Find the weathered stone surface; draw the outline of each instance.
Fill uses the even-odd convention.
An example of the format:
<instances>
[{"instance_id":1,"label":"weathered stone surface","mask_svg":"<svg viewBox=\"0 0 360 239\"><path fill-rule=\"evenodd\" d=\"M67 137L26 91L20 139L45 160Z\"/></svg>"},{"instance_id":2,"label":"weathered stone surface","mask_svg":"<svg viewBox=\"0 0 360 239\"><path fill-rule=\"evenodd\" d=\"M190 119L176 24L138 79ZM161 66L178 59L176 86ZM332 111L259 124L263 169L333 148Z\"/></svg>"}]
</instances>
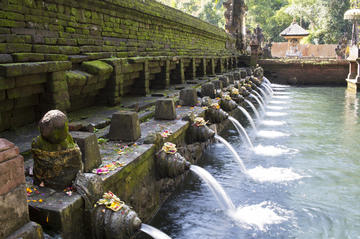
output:
<instances>
[{"instance_id":1,"label":"weathered stone surface","mask_svg":"<svg viewBox=\"0 0 360 239\"><path fill-rule=\"evenodd\" d=\"M0 64L0 75L2 75L7 77L22 76L20 75L34 74L48 72L53 72L67 70L71 69L72 64L68 61L56 61L52 62L34 62L18 63Z\"/></svg>"},{"instance_id":2,"label":"weathered stone surface","mask_svg":"<svg viewBox=\"0 0 360 239\"><path fill-rule=\"evenodd\" d=\"M13 62L13 59L10 54L0 54L0 63L9 63Z\"/></svg>"},{"instance_id":3,"label":"weathered stone surface","mask_svg":"<svg viewBox=\"0 0 360 239\"><path fill-rule=\"evenodd\" d=\"M57 110L53 110L44 115L39 125L41 135L34 139L32 145L32 152L34 160L34 182L38 184L43 181L47 187L58 189L62 189L73 184L71 183L75 178L77 173L83 171L83 165L81 157L81 152L79 148L75 143L72 137L69 133L67 117L62 112Z\"/></svg>"},{"instance_id":4,"label":"weathered stone surface","mask_svg":"<svg viewBox=\"0 0 360 239\"><path fill-rule=\"evenodd\" d=\"M187 106L194 106L198 103L198 99L196 89L192 88L187 88L180 91L180 105Z\"/></svg>"},{"instance_id":5,"label":"weathered stone surface","mask_svg":"<svg viewBox=\"0 0 360 239\"><path fill-rule=\"evenodd\" d=\"M52 111L47 112L40 121L39 123L39 127L40 131L42 137L52 143L55 144L59 143L66 139L66 138L68 134L68 126L67 122L68 122L67 118L65 114L58 110L50 110Z\"/></svg>"},{"instance_id":6,"label":"weathered stone surface","mask_svg":"<svg viewBox=\"0 0 360 239\"><path fill-rule=\"evenodd\" d=\"M160 151L156 156L156 163L157 171L161 177L167 177L174 178L182 174L187 170L189 170L190 165L189 161L188 163L184 157L183 157L178 153L172 154L168 154L163 151Z\"/></svg>"},{"instance_id":7,"label":"weathered stone surface","mask_svg":"<svg viewBox=\"0 0 360 239\"><path fill-rule=\"evenodd\" d=\"M93 133L84 132L76 131L72 131L71 134L73 138L78 145L82 153L82 159L84 166L84 172L91 172L91 170L98 167L101 163L101 157L96 135Z\"/></svg>"},{"instance_id":8,"label":"weathered stone surface","mask_svg":"<svg viewBox=\"0 0 360 239\"><path fill-rule=\"evenodd\" d=\"M201 93L203 97L206 96L207 96L213 99L215 98L215 88L214 84L210 83L205 83L207 84L202 85L201 89Z\"/></svg>"},{"instance_id":9,"label":"weathered stone surface","mask_svg":"<svg viewBox=\"0 0 360 239\"><path fill-rule=\"evenodd\" d=\"M160 120L172 120L176 119L176 112L175 105L173 99L161 99L156 101L155 110L155 119Z\"/></svg>"},{"instance_id":10,"label":"weathered stone surface","mask_svg":"<svg viewBox=\"0 0 360 239\"><path fill-rule=\"evenodd\" d=\"M229 80L227 76L222 76L220 77L219 78L219 79L222 83L223 87L225 87L229 86Z\"/></svg>"},{"instance_id":11,"label":"weathered stone surface","mask_svg":"<svg viewBox=\"0 0 360 239\"><path fill-rule=\"evenodd\" d=\"M82 68L91 74L97 75L101 74L102 75L110 74L113 70L113 67L110 65L102 61L98 61L98 60L96 61L92 61L84 62L81 64Z\"/></svg>"},{"instance_id":12,"label":"weathered stone surface","mask_svg":"<svg viewBox=\"0 0 360 239\"><path fill-rule=\"evenodd\" d=\"M80 195L76 192L70 197L62 192L56 193L45 193L45 195L41 195L41 198L45 201L42 203L29 202L30 219L33 221L45 226L52 231L60 234L62 238L77 239L81 239L86 238L83 231L84 225L84 201ZM36 200L40 198L39 196L30 198Z\"/></svg>"},{"instance_id":13,"label":"weathered stone surface","mask_svg":"<svg viewBox=\"0 0 360 239\"><path fill-rule=\"evenodd\" d=\"M247 75L247 71L245 69L241 69L240 72L241 79L245 79Z\"/></svg>"},{"instance_id":14,"label":"weathered stone surface","mask_svg":"<svg viewBox=\"0 0 360 239\"><path fill-rule=\"evenodd\" d=\"M0 221L1 227L0 234L0 238L4 238L9 235L13 232L18 229L29 221L28 212L28 208L26 196L26 189L25 184L21 184L8 193L0 195Z\"/></svg>"},{"instance_id":15,"label":"weathered stone surface","mask_svg":"<svg viewBox=\"0 0 360 239\"><path fill-rule=\"evenodd\" d=\"M23 184L25 183L24 168L24 161L22 156L17 155L16 157L4 162L0 163L0 183L1 181L0 190L0 195L3 195L17 187L18 185Z\"/></svg>"},{"instance_id":16,"label":"weathered stone surface","mask_svg":"<svg viewBox=\"0 0 360 239\"><path fill-rule=\"evenodd\" d=\"M223 89L223 85L222 81L218 80L213 80L215 81L212 81L213 86L214 84L215 89L220 90L221 90Z\"/></svg>"},{"instance_id":17,"label":"weathered stone surface","mask_svg":"<svg viewBox=\"0 0 360 239\"><path fill-rule=\"evenodd\" d=\"M43 231L41 226L38 224L34 222L28 222L28 223L24 225L24 226L17 230L6 238L7 239L20 239L18 238L25 239L43 239L44 237Z\"/></svg>"},{"instance_id":18,"label":"weathered stone surface","mask_svg":"<svg viewBox=\"0 0 360 239\"><path fill-rule=\"evenodd\" d=\"M138 114L135 112L125 112L119 111L121 112L114 113L112 116L109 134L109 138L112 140L130 141L134 141L140 138L141 134L140 125L138 117Z\"/></svg>"}]
</instances>

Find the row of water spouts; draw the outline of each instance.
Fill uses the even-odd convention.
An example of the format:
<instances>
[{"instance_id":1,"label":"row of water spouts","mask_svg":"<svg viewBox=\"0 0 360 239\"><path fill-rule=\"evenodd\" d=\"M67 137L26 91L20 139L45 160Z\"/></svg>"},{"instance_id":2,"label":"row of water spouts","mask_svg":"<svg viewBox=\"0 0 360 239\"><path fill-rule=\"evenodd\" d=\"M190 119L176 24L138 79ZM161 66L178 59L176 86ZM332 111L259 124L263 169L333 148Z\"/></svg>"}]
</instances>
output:
<instances>
[{"instance_id":1,"label":"row of water spouts","mask_svg":"<svg viewBox=\"0 0 360 239\"><path fill-rule=\"evenodd\" d=\"M217 181L209 172L204 169L200 167L195 165L191 165L190 170L200 177L204 181L211 191L219 203L220 207L228 214L231 216L235 213L236 208L230 198L222 187ZM271 86L271 82L265 77L263 78L262 88L258 87L257 88L261 94L254 90L250 93L250 97L255 99L260 108L263 113L265 113L265 106L269 98L273 96L274 92ZM219 135L215 135L215 139L222 143L230 150L233 155L235 160L239 163L240 169L245 175L251 178L255 179L251 174L238 154L231 144ZM251 150L255 149L250 138L245 129L238 120L233 117L229 116L228 120L229 119L233 124L237 131L239 135L244 137ZM141 230L156 239L171 239L170 237L161 231L155 228L145 224L142 224ZM255 132L257 131L256 125L254 120L251 116L249 112L242 106L238 105L238 109L242 112ZM245 99L244 101L252 110L254 114L258 121L259 121L261 117L259 112L251 101ZM298 178L295 175L294 179Z\"/></svg>"}]
</instances>

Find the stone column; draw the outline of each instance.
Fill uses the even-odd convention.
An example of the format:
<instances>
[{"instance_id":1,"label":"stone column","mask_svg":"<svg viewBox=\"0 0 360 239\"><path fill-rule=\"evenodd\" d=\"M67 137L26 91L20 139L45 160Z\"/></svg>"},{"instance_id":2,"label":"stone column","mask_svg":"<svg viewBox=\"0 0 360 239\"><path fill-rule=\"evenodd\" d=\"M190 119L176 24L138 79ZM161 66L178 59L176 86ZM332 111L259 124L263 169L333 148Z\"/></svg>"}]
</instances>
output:
<instances>
[{"instance_id":1,"label":"stone column","mask_svg":"<svg viewBox=\"0 0 360 239\"><path fill-rule=\"evenodd\" d=\"M0 238L19 238L30 239L43 238L42 228L37 224L33 222L30 222L29 217L25 183L24 166L24 162L23 158L19 153L19 149L12 143L5 139L0 138L0 214Z\"/></svg>"}]
</instances>

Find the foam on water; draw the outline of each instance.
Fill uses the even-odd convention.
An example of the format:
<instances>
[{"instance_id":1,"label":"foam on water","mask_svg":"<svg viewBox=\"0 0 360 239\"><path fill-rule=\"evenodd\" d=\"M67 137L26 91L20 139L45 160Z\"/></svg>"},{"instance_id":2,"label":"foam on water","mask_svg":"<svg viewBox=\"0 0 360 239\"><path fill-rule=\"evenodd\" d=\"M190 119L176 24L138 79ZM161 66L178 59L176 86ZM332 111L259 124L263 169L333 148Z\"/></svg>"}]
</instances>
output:
<instances>
[{"instance_id":1,"label":"foam on water","mask_svg":"<svg viewBox=\"0 0 360 239\"><path fill-rule=\"evenodd\" d=\"M278 99L288 99L291 97L284 95L275 95L271 98Z\"/></svg>"},{"instance_id":2,"label":"foam on water","mask_svg":"<svg viewBox=\"0 0 360 239\"><path fill-rule=\"evenodd\" d=\"M284 154L293 153L298 151L294 149L285 148L283 147L267 146L259 145L255 147L254 146L253 150L256 154L266 156L274 156L272 157L278 156Z\"/></svg>"},{"instance_id":3,"label":"foam on water","mask_svg":"<svg viewBox=\"0 0 360 239\"><path fill-rule=\"evenodd\" d=\"M262 130L257 133L258 138L259 137L268 138L276 138L289 136L289 134L285 134L285 133L278 131L270 131Z\"/></svg>"},{"instance_id":4,"label":"foam on water","mask_svg":"<svg viewBox=\"0 0 360 239\"><path fill-rule=\"evenodd\" d=\"M266 115L272 117L286 116L288 114L284 112L266 112Z\"/></svg>"},{"instance_id":5,"label":"foam on water","mask_svg":"<svg viewBox=\"0 0 360 239\"><path fill-rule=\"evenodd\" d=\"M277 106L268 106L270 105L266 106L268 109L273 110L283 110L284 108L285 107Z\"/></svg>"},{"instance_id":6,"label":"foam on water","mask_svg":"<svg viewBox=\"0 0 360 239\"><path fill-rule=\"evenodd\" d=\"M272 87L285 88L289 88L290 86L289 85L285 85L277 84L272 83L271 86Z\"/></svg>"},{"instance_id":7,"label":"foam on water","mask_svg":"<svg viewBox=\"0 0 360 239\"><path fill-rule=\"evenodd\" d=\"M282 223L286 221L292 216L292 212L281 208L273 203L268 201L265 201L259 204L243 206L238 207L235 212L229 212L230 217L238 223L242 227L249 229L253 228L258 229L262 231L266 231L268 226L269 225Z\"/></svg>"},{"instance_id":8,"label":"foam on water","mask_svg":"<svg viewBox=\"0 0 360 239\"><path fill-rule=\"evenodd\" d=\"M280 168L276 167L264 168L262 166L258 166L256 167L248 170L248 175L252 177L253 179L262 183L264 182L268 182L277 183L296 180L303 178L304 177L296 173L290 168Z\"/></svg>"},{"instance_id":9,"label":"foam on water","mask_svg":"<svg viewBox=\"0 0 360 239\"><path fill-rule=\"evenodd\" d=\"M270 103L268 104L285 104L288 102L284 101L280 101L272 100L268 102Z\"/></svg>"},{"instance_id":10,"label":"foam on water","mask_svg":"<svg viewBox=\"0 0 360 239\"><path fill-rule=\"evenodd\" d=\"M262 124L266 126L279 126L284 125L287 123L284 121L278 121L268 120L264 120L260 122L262 123L260 124Z\"/></svg>"},{"instance_id":11,"label":"foam on water","mask_svg":"<svg viewBox=\"0 0 360 239\"><path fill-rule=\"evenodd\" d=\"M280 91L276 91L275 89L274 94L275 95L290 95L290 93L288 92Z\"/></svg>"}]
</instances>

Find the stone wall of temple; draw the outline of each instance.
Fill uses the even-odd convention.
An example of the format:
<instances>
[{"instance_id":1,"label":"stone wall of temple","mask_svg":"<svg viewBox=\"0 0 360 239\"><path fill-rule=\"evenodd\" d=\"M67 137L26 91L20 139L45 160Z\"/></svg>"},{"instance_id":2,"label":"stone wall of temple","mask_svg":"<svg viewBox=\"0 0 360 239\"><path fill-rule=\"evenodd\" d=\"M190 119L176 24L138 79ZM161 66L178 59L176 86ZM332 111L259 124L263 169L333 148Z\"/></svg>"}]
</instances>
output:
<instances>
[{"instance_id":1,"label":"stone wall of temple","mask_svg":"<svg viewBox=\"0 0 360 239\"><path fill-rule=\"evenodd\" d=\"M345 85L348 73L349 63L345 60L334 60L314 59L310 60L302 59L265 59L257 61L264 69L264 75L273 83L297 85Z\"/></svg>"},{"instance_id":2,"label":"stone wall of temple","mask_svg":"<svg viewBox=\"0 0 360 239\"><path fill-rule=\"evenodd\" d=\"M21 126L35 121L47 110L55 108L65 111L72 111L98 103L113 105L120 103L121 97L128 94L148 94L152 89L165 88L176 83L182 83L186 80L209 73L221 72L236 63L235 39L228 35L224 30L175 9L160 4L153 0L79 0L75 1L55 0L0 0L0 131Z\"/></svg>"}]
</instances>

